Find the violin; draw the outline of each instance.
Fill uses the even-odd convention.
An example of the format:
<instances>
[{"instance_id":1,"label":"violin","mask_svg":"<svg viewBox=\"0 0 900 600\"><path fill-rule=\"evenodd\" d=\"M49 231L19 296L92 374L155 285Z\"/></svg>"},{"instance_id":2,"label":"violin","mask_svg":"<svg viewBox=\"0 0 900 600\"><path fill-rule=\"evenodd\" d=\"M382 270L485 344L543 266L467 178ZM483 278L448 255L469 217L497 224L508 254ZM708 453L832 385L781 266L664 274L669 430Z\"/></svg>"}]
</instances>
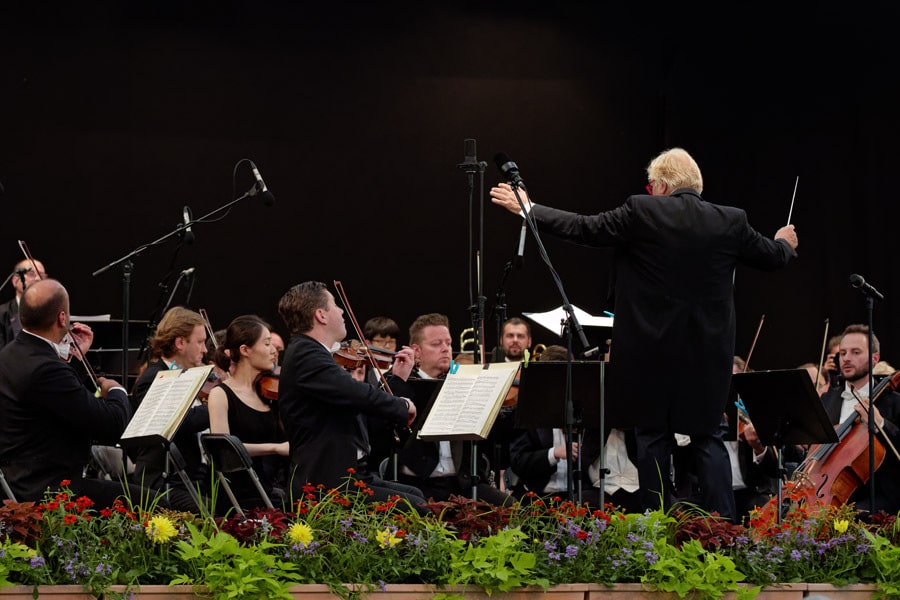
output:
<instances>
[{"instance_id":1,"label":"violin","mask_svg":"<svg viewBox=\"0 0 900 600\"><path fill-rule=\"evenodd\" d=\"M386 369L390 367L393 361L393 356L397 353L386 350L367 346L363 344L358 340L349 340L341 343L341 347L332 353L335 361L346 369L351 370L370 364L370 357L378 369Z\"/></svg>"},{"instance_id":2,"label":"violin","mask_svg":"<svg viewBox=\"0 0 900 600\"><path fill-rule=\"evenodd\" d=\"M280 376L274 372L268 371L259 374L254 382L254 389L260 397L269 401L276 401L278 398L278 391Z\"/></svg>"},{"instance_id":3,"label":"violin","mask_svg":"<svg viewBox=\"0 0 900 600\"><path fill-rule=\"evenodd\" d=\"M512 384L502 405L503 408L512 407L516 406L518 400L520 379L522 367L520 364L516 377L514 379Z\"/></svg>"},{"instance_id":4,"label":"violin","mask_svg":"<svg viewBox=\"0 0 900 600\"><path fill-rule=\"evenodd\" d=\"M197 395L197 397L204 401L208 400L211 390L227 378L227 373L225 377L218 374L214 368L210 373Z\"/></svg>"}]
</instances>

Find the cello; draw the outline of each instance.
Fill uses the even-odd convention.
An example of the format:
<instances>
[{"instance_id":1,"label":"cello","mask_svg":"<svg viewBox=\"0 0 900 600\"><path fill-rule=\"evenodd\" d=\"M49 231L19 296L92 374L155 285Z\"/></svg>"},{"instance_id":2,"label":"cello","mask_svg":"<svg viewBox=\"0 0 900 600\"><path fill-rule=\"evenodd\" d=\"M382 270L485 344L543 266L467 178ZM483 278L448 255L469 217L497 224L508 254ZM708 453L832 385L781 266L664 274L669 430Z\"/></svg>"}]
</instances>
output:
<instances>
[{"instance_id":1,"label":"cello","mask_svg":"<svg viewBox=\"0 0 900 600\"><path fill-rule=\"evenodd\" d=\"M870 480L869 447L869 436L867 426L854 413L835 428L840 442L812 445L805 460L799 465L792 478L787 484L790 496L810 506L816 505L839 506L846 503L856 490L866 484ZM882 394L896 391L900 385L900 370L879 382L873 390L871 402L876 402ZM885 444L876 436L873 447L876 471L883 462L886 454ZM896 452L888 437L883 439Z\"/></svg>"}]
</instances>

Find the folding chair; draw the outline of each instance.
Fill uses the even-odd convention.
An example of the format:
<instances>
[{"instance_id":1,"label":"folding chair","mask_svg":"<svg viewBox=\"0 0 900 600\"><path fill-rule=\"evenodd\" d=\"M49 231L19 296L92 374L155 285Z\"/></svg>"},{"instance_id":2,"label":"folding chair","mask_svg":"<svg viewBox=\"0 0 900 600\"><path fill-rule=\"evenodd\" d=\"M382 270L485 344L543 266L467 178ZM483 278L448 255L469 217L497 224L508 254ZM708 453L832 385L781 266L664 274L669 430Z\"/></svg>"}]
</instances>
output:
<instances>
[{"instance_id":1,"label":"folding chair","mask_svg":"<svg viewBox=\"0 0 900 600\"><path fill-rule=\"evenodd\" d=\"M16 503L16 499L8 484L8 483L1 469L0 472L0 487L6 497Z\"/></svg>"},{"instance_id":2,"label":"folding chair","mask_svg":"<svg viewBox=\"0 0 900 600\"><path fill-rule=\"evenodd\" d=\"M220 484L225 491L233 506L240 515L246 516L233 492L226 476L227 474L244 471L248 474L265 505L269 508L275 508L263 487L255 470L250 456L240 439L230 434L203 433L200 437L201 444L210 460L214 471Z\"/></svg>"}]
</instances>

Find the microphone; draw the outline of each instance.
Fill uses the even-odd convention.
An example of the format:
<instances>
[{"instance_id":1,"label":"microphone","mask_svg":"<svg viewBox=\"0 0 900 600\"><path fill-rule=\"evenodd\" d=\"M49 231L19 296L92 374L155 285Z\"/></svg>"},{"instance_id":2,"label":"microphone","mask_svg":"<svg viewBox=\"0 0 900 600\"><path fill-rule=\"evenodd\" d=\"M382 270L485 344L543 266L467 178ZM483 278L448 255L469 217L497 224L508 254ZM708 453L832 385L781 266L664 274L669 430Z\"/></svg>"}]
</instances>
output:
<instances>
[{"instance_id":1,"label":"microphone","mask_svg":"<svg viewBox=\"0 0 900 600\"><path fill-rule=\"evenodd\" d=\"M190 267L190 268L185 269L180 273L181 277L185 277L190 276L194 273L195 269L194 267Z\"/></svg>"},{"instance_id":2,"label":"microphone","mask_svg":"<svg viewBox=\"0 0 900 600\"><path fill-rule=\"evenodd\" d=\"M524 262L524 249L526 237L526 222L523 218L523 223L521 228L516 259L516 266L521 267Z\"/></svg>"},{"instance_id":3,"label":"microphone","mask_svg":"<svg viewBox=\"0 0 900 600\"><path fill-rule=\"evenodd\" d=\"M526 187L520 175L517 164L510 159L505 153L497 153L494 158L496 164L501 173L507 181L509 183L514 186Z\"/></svg>"},{"instance_id":4,"label":"microphone","mask_svg":"<svg viewBox=\"0 0 900 600\"><path fill-rule=\"evenodd\" d=\"M192 231L191 225L191 219L192 215L189 206L185 205L183 208L183 227L184 225L183 234L185 243L189 245L194 243L195 237Z\"/></svg>"},{"instance_id":5,"label":"microphone","mask_svg":"<svg viewBox=\"0 0 900 600\"><path fill-rule=\"evenodd\" d=\"M257 183L250 195L255 195L258 191L262 196L264 204L269 207L273 206L274 202L274 195L269 191L256 166L252 161L249 161L252 171Z\"/></svg>"},{"instance_id":6,"label":"microphone","mask_svg":"<svg viewBox=\"0 0 900 600\"><path fill-rule=\"evenodd\" d=\"M861 275L857 274L852 274L849 279L851 286L859 290L864 294L868 296L880 300L884 300L884 295L871 285L867 283Z\"/></svg>"}]
</instances>

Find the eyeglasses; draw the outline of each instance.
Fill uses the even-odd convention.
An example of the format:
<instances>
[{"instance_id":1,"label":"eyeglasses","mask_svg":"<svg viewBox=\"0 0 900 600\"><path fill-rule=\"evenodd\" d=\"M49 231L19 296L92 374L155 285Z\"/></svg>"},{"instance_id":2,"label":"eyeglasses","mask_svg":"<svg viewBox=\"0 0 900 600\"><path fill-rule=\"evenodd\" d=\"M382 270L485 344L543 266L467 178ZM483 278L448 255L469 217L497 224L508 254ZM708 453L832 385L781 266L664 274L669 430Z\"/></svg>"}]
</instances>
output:
<instances>
[{"instance_id":1,"label":"eyeglasses","mask_svg":"<svg viewBox=\"0 0 900 600\"><path fill-rule=\"evenodd\" d=\"M646 186L645 185L645 189L649 195L653 195L653 185L655 181L656 180L650 180Z\"/></svg>"}]
</instances>

